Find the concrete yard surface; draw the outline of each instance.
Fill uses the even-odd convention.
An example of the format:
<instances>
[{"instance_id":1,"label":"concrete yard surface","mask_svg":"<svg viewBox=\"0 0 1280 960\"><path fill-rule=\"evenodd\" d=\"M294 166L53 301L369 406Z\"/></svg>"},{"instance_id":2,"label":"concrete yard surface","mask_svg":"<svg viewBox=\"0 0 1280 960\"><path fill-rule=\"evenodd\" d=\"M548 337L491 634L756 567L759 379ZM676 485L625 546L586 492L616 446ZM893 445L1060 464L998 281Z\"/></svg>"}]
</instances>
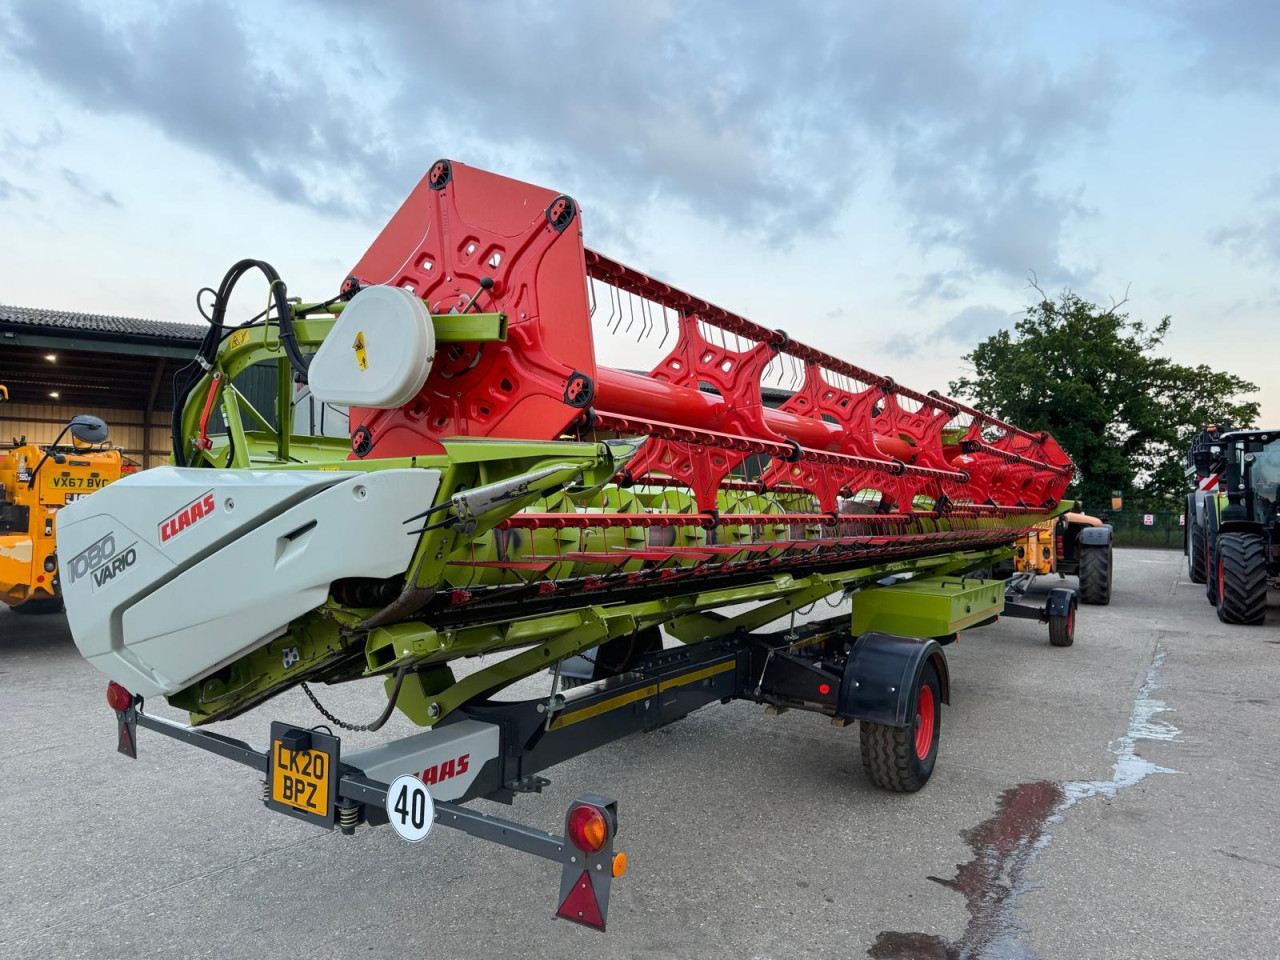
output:
<instances>
[{"instance_id":1,"label":"concrete yard surface","mask_svg":"<svg viewBox=\"0 0 1280 960\"><path fill-rule=\"evenodd\" d=\"M26 617L0 611L0 680L3 852L0 856L0 956L17 958L497 958L973 958L979 960L1271 957L1280 952L1280 723L1280 611L1274 603L1262 628L1222 625L1176 552L1119 550L1111 606L1080 608L1074 647L1051 648L1043 625L1011 619L966 633L948 649L953 701L944 711L940 758L932 781L917 795L892 795L872 788L860 768L857 726L840 729L811 714L768 715L751 703L716 704L655 733L628 738L550 770L551 786L508 807L482 802L476 808L559 832L567 802L582 792L605 793L620 801L619 848L629 855L630 871L613 885L607 935L553 920L559 866L439 827L422 844L408 845L385 827L343 837L265 810L254 771L141 729L138 761L119 756L103 678L77 655L63 617ZM264 743L270 721L323 722L301 691L292 691L215 730ZM343 719L366 722L382 708L381 684L359 683L317 692ZM398 714L380 733L344 735L344 753L416 729ZM546 676L524 681L530 696L549 689ZM166 705L148 703L148 710L178 718Z\"/></svg>"}]
</instances>

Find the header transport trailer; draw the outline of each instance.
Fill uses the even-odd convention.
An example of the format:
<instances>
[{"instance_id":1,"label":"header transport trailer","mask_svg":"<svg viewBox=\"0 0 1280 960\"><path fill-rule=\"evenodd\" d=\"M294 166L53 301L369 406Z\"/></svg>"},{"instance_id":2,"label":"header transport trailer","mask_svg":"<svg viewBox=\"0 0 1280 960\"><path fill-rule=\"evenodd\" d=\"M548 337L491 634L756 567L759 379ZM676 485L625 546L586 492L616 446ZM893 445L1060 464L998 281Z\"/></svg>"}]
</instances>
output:
<instances>
[{"instance_id":1,"label":"header transport trailer","mask_svg":"<svg viewBox=\"0 0 1280 960\"><path fill-rule=\"evenodd\" d=\"M179 384L173 420L174 465L128 477L59 515L59 538L88 569L121 568L107 581L78 576L65 585L70 626L80 651L107 676L122 752L135 756L140 726L259 769L267 807L327 828L389 823L408 840L422 839L434 821L561 863L557 916L604 929L611 879L626 867L614 847L619 815L613 799L584 795L568 807L563 837L471 810L464 802L540 791L547 768L609 742L732 698L823 714L842 727L858 720L864 769L874 783L897 792L920 789L933 771L951 679L941 644L1004 613L1047 621L1054 644L1072 643L1075 593L1060 588L1037 610L1005 603L1003 583L973 576L1010 556L1015 539L1057 513L1074 467L1056 443L935 393L918 393L583 248L578 203L564 195L444 160L435 164L329 301L294 302L269 264L240 261L213 293L209 332ZM301 684L328 724L272 722L264 749L204 729ZM592 317L599 327L664 333L675 345L645 377L597 364ZM318 685L379 678L387 703L374 721L355 725L324 708ZM271 282L272 309L240 327L227 323L227 303L240 277L257 270ZM305 383L308 413L328 403L349 413L349 438L296 434L289 428ZM334 730L378 730L396 708L425 731L351 752ZM239 373L266 360L279 374L273 411L256 411L234 385ZM762 630L823 598L853 595L852 615L772 632ZM798 383L778 409L763 406L760 385L782 366ZM568 690L560 681L561 663L592 650L595 680ZM500 699L513 682L551 671L550 693L529 700ZM153 696L189 713L189 726L146 713ZM492 655L465 676L454 669L477 655Z\"/></svg>"}]
</instances>

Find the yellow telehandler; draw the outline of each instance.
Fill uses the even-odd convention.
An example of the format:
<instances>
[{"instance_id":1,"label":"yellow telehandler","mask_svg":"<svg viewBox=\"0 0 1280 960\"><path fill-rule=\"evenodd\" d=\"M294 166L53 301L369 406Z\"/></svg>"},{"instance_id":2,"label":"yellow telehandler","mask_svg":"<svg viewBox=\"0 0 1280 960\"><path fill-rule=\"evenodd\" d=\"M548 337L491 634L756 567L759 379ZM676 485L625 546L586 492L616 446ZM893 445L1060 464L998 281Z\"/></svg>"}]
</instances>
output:
<instances>
[{"instance_id":1,"label":"yellow telehandler","mask_svg":"<svg viewBox=\"0 0 1280 960\"><path fill-rule=\"evenodd\" d=\"M61 507L114 481L121 477L122 459L120 451L107 446L108 427L100 418L79 414L68 423L49 446L28 443L25 437L14 438L9 446L0 448L0 600L22 614L56 613L62 609L55 534L55 515ZM0 403L8 399L8 390L0 384ZM62 442L67 433L72 438L68 444Z\"/></svg>"}]
</instances>

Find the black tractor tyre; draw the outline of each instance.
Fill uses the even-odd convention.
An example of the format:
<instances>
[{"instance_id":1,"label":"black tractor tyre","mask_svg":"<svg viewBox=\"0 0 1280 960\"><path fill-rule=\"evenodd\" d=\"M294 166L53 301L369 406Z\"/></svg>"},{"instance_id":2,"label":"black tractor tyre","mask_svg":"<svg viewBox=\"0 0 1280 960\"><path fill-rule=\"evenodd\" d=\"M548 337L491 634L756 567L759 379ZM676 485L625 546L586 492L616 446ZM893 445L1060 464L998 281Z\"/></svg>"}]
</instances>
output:
<instances>
[{"instance_id":1,"label":"black tractor tyre","mask_svg":"<svg viewBox=\"0 0 1280 960\"><path fill-rule=\"evenodd\" d=\"M12 608L14 613L24 615L48 615L60 613L64 610L63 600L60 596L51 598L40 598L28 600L21 604Z\"/></svg>"},{"instance_id":2,"label":"black tractor tyre","mask_svg":"<svg viewBox=\"0 0 1280 960\"><path fill-rule=\"evenodd\" d=\"M1188 532L1188 569L1191 582L1201 584L1206 583L1207 569L1206 534L1202 526L1194 522L1193 515L1188 514L1187 518Z\"/></svg>"},{"instance_id":3,"label":"black tractor tyre","mask_svg":"<svg viewBox=\"0 0 1280 960\"><path fill-rule=\"evenodd\" d=\"M1265 621L1267 594L1267 560L1266 539L1260 535L1248 533L1225 533L1218 536L1218 558L1217 579L1218 595L1217 610L1220 621L1230 624L1259 625Z\"/></svg>"},{"instance_id":4,"label":"black tractor tyre","mask_svg":"<svg viewBox=\"0 0 1280 960\"><path fill-rule=\"evenodd\" d=\"M1110 603L1112 586L1113 552L1110 544L1081 546L1079 550L1079 598L1082 603L1094 605L1106 605Z\"/></svg>"},{"instance_id":5,"label":"black tractor tyre","mask_svg":"<svg viewBox=\"0 0 1280 960\"><path fill-rule=\"evenodd\" d=\"M1218 602L1218 572L1219 559L1217 551L1216 538L1211 531L1206 533L1204 554L1206 558L1205 567L1206 574L1205 579L1205 592L1207 601L1216 606Z\"/></svg>"},{"instance_id":6,"label":"black tractor tyre","mask_svg":"<svg viewBox=\"0 0 1280 960\"><path fill-rule=\"evenodd\" d=\"M1074 632L1076 613L1076 605L1072 603L1066 614L1051 614L1049 618L1049 639L1052 646L1059 647L1067 647L1074 644Z\"/></svg>"},{"instance_id":7,"label":"black tractor tyre","mask_svg":"<svg viewBox=\"0 0 1280 960\"><path fill-rule=\"evenodd\" d=\"M928 782L936 762L941 730L941 685L936 666L931 661L924 666L912 698L911 722L905 728L863 721L859 723L862 766L869 779L878 787L889 791L905 793L918 791Z\"/></svg>"}]
</instances>

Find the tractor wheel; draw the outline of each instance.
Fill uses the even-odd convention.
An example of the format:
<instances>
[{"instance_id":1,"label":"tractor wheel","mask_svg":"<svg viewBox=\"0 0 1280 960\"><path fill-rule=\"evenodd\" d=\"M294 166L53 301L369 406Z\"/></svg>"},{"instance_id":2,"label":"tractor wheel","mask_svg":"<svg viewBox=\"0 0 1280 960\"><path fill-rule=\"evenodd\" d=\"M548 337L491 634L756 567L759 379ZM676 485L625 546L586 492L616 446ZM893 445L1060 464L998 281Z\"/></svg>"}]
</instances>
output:
<instances>
[{"instance_id":1,"label":"tractor wheel","mask_svg":"<svg viewBox=\"0 0 1280 960\"><path fill-rule=\"evenodd\" d=\"M1076 613L1076 606L1073 602L1065 615L1061 614L1049 615L1049 637L1051 645L1058 647L1067 647L1074 644L1074 632Z\"/></svg>"},{"instance_id":2,"label":"tractor wheel","mask_svg":"<svg viewBox=\"0 0 1280 960\"><path fill-rule=\"evenodd\" d=\"M1193 514L1187 514L1188 534L1188 564L1189 576L1192 583L1205 583L1207 567L1206 536L1204 529L1193 521Z\"/></svg>"},{"instance_id":3,"label":"tractor wheel","mask_svg":"<svg viewBox=\"0 0 1280 960\"><path fill-rule=\"evenodd\" d=\"M61 597L32 599L12 608L14 613L24 615L43 615L56 614L62 612L64 608Z\"/></svg>"},{"instance_id":4,"label":"tractor wheel","mask_svg":"<svg viewBox=\"0 0 1280 960\"><path fill-rule=\"evenodd\" d=\"M1218 561L1216 537L1211 532L1207 532L1204 540L1205 570L1205 585L1206 599L1216 606L1218 602L1218 578L1217 573Z\"/></svg>"},{"instance_id":5,"label":"tractor wheel","mask_svg":"<svg viewBox=\"0 0 1280 960\"><path fill-rule=\"evenodd\" d=\"M914 692L912 720L906 727L899 727L862 721L859 725L862 765L870 780L880 788L896 792L916 792L929 780L935 766L941 731L941 685L936 666L931 661L924 666Z\"/></svg>"},{"instance_id":6,"label":"tractor wheel","mask_svg":"<svg viewBox=\"0 0 1280 960\"><path fill-rule=\"evenodd\" d=\"M1079 553L1079 598L1082 603L1097 605L1108 605L1111 599L1113 554L1111 544L1092 546L1081 546Z\"/></svg>"},{"instance_id":7,"label":"tractor wheel","mask_svg":"<svg viewBox=\"0 0 1280 960\"><path fill-rule=\"evenodd\" d=\"M1219 597L1217 607L1219 619L1225 623L1257 625L1264 623L1267 597L1266 542L1262 536L1245 533L1227 533L1219 535L1218 542L1217 592Z\"/></svg>"}]
</instances>

